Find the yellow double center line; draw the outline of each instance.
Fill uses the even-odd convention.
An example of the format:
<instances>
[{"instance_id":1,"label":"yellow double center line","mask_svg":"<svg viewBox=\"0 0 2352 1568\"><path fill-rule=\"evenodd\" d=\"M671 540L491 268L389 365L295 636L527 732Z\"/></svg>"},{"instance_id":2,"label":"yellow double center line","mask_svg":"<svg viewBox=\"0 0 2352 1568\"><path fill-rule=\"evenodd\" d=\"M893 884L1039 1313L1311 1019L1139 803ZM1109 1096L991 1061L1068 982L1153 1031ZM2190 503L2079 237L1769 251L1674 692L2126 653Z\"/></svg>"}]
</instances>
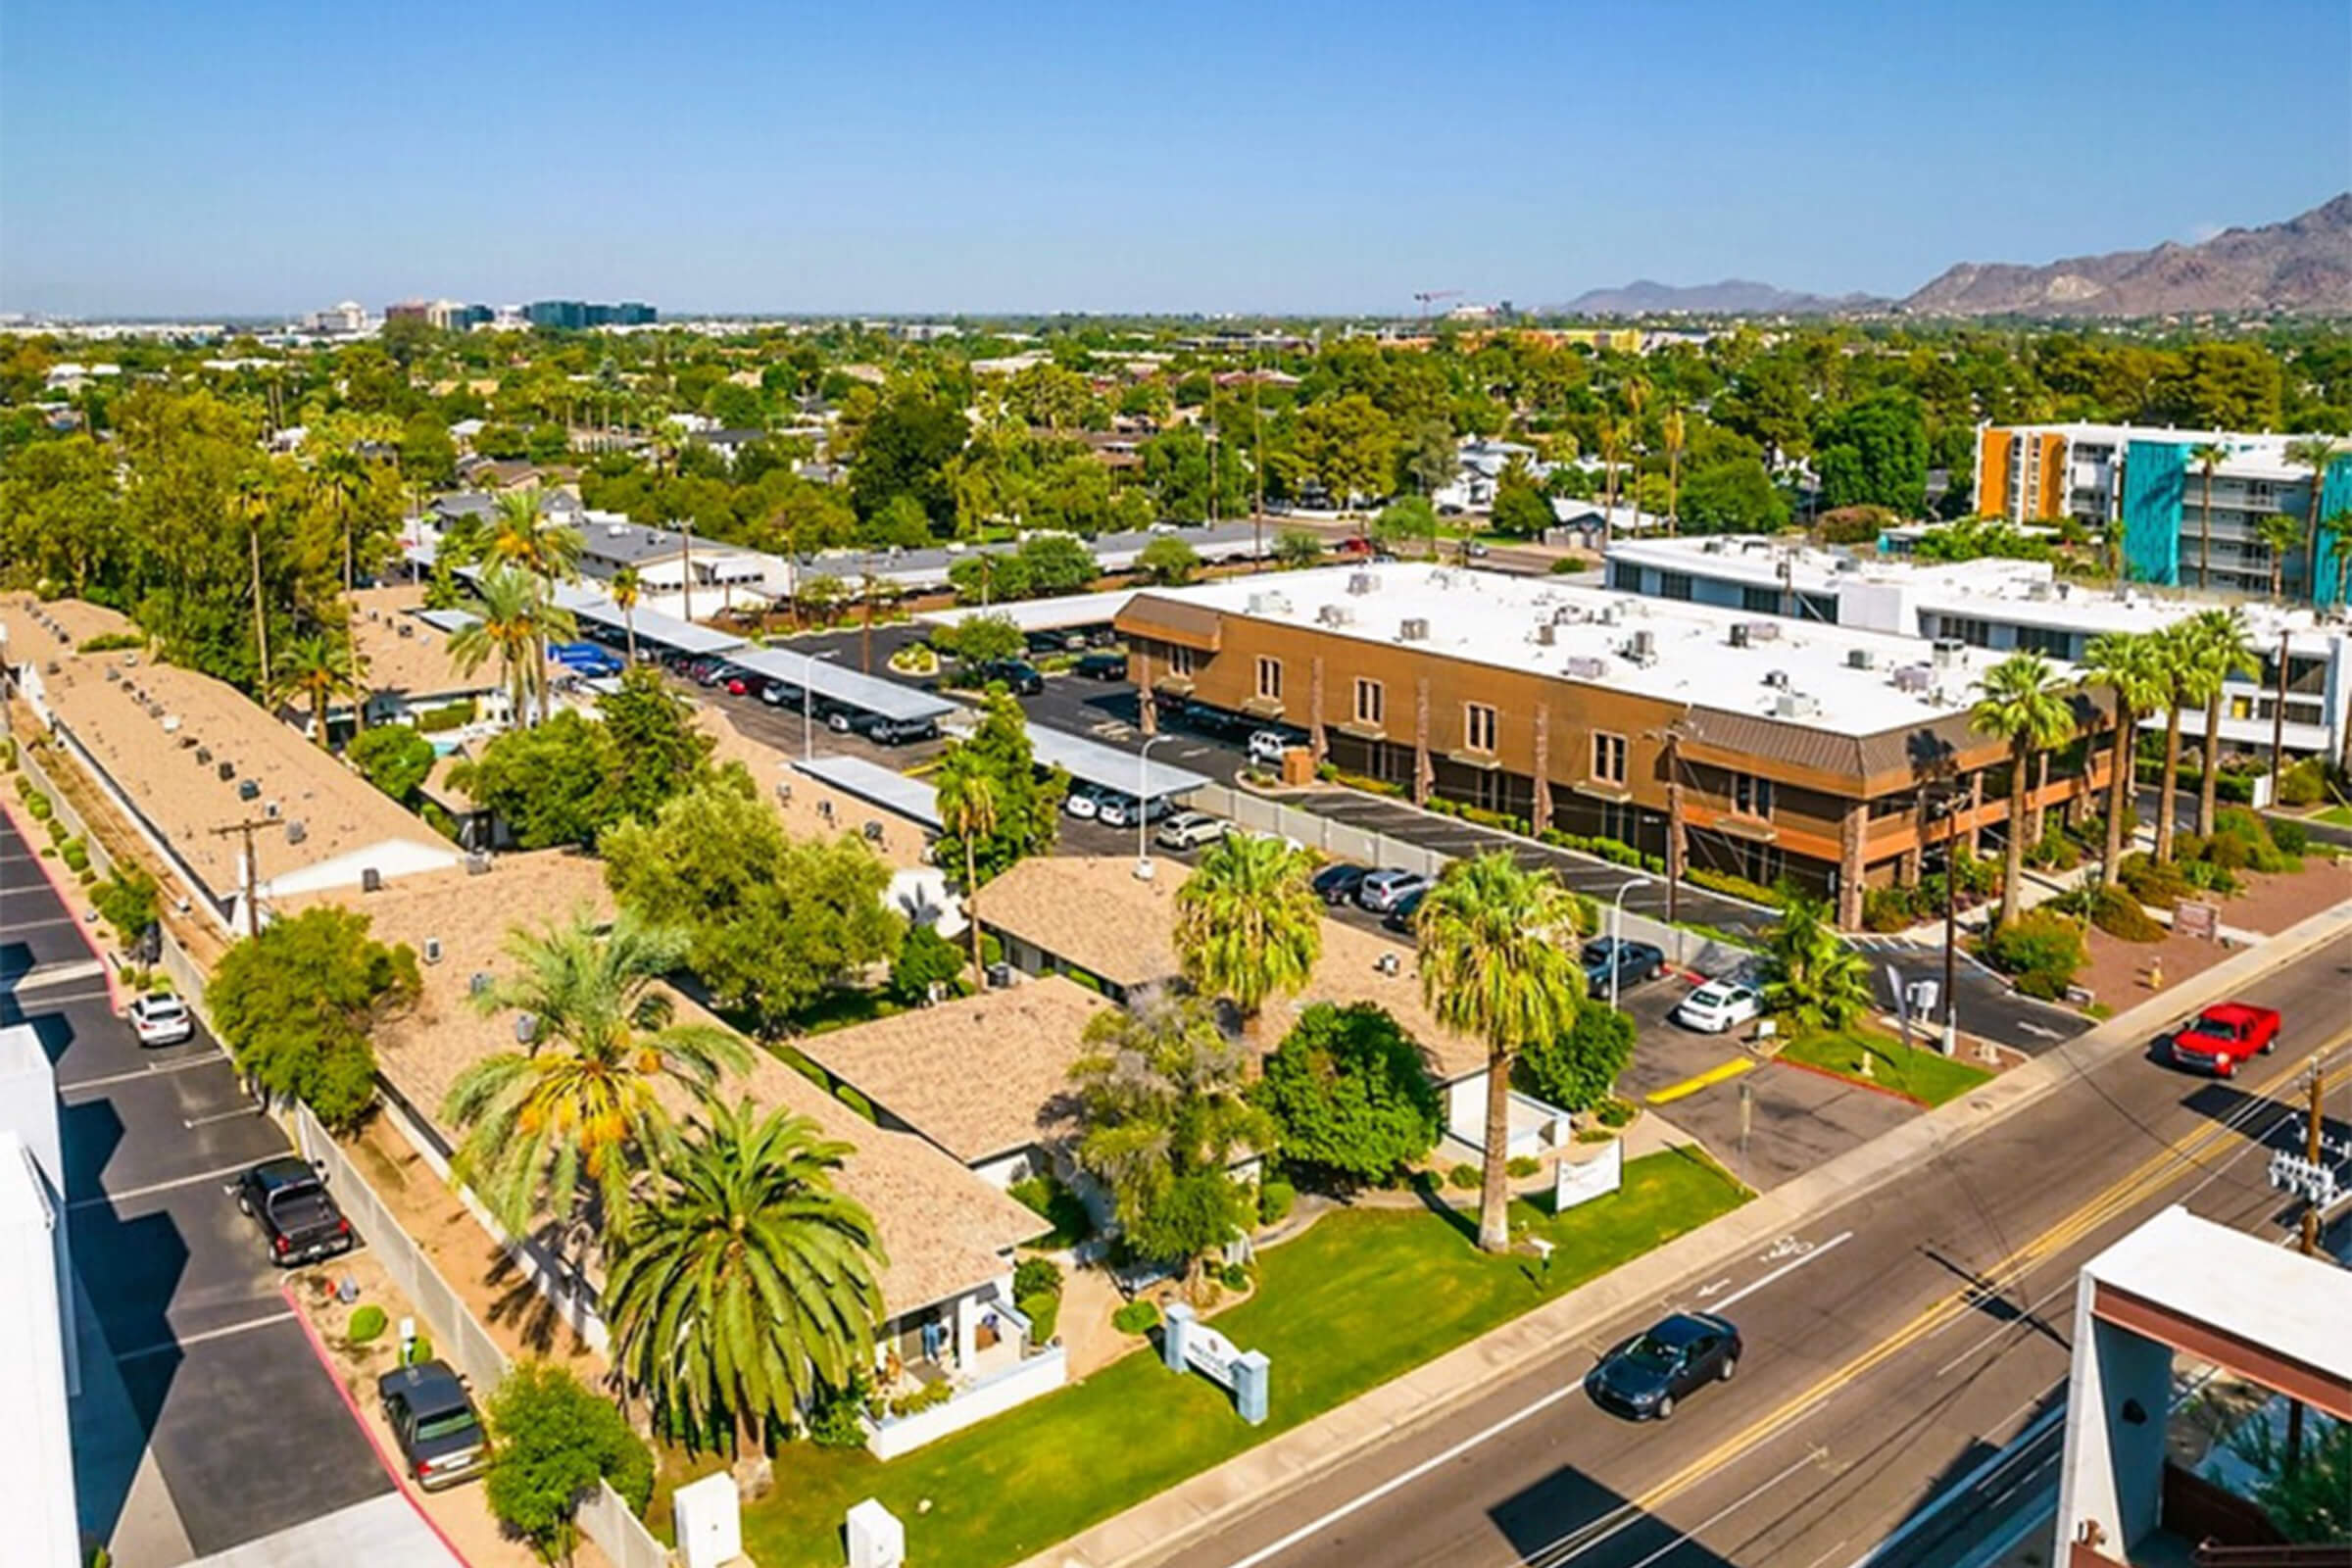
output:
<instances>
[{"instance_id":1,"label":"yellow double center line","mask_svg":"<svg viewBox=\"0 0 2352 1568\"><path fill-rule=\"evenodd\" d=\"M2214 1147L2240 1133L2278 1088L2301 1074L2305 1065L2284 1068L2251 1092L2244 1120L2210 1122L2170 1144L2034 1239L2020 1247L1975 1284L1936 1301L1881 1343L1851 1358L1807 1389L1630 1501L1629 1508L1649 1513L1765 1441L1776 1436L1832 1396L1956 1319L2016 1285L2035 1266L2173 1182L2180 1165L2193 1163ZM2324 1060L2352 1036L2346 1029L2319 1049L2311 1059Z\"/></svg>"}]
</instances>

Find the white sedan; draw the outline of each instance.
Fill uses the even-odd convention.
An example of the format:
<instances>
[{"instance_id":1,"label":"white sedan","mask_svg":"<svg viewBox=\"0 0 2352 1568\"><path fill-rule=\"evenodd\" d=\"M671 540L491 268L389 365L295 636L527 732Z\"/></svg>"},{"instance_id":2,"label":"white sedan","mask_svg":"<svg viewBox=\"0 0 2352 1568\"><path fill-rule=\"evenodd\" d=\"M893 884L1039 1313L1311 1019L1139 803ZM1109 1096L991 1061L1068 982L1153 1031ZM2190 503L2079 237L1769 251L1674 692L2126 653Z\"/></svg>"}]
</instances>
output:
<instances>
[{"instance_id":1,"label":"white sedan","mask_svg":"<svg viewBox=\"0 0 2352 1568\"><path fill-rule=\"evenodd\" d=\"M1723 1033L1754 1019L1760 1011L1760 995L1753 987L1729 981L1716 980L1705 983L1682 1000L1673 1012L1676 1020L1692 1029L1707 1033Z\"/></svg>"},{"instance_id":2,"label":"white sedan","mask_svg":"<svg viewBox=\"0 0 2352 1568\"><path fill-rule=\"evenodd\" d=\"M160 1047L183 1043L193 1038L195 1029L193 1016L182 1000L170 992L156 992L138 997L129 1007L129 1016L138 1042L144 1047Z\"/></svg>"},{"instance_id":3,"label":"white sedan","mask_svg":"<svg viewBox=\"0 0 2352 1568\"><path fill-rule=\"evenodd\" d=\"M1099 814L1102 803L1094 791L1084 786L1071 791L1065 798L1063 808L1072 817L1084 820L1095 819Z\"/></svg>"}]
</instances>

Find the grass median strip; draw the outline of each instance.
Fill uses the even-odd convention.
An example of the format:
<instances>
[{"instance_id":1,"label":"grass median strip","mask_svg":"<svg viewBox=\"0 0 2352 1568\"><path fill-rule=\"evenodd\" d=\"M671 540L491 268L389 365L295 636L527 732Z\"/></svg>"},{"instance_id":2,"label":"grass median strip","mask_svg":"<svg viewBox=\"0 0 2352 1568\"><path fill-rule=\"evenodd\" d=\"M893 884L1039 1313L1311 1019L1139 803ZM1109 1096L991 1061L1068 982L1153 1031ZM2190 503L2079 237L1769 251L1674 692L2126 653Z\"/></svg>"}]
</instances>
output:
<instances>
[{"instance_id":1,"label":"grass median strip","mask_svg":"<svg viewBox=\"0 0 2352 1568\"><path fill-rule=\"evenodd\" d=\"M1492 1258L1475 1250L1475 1215L1423 1209L1361 1209L1329 1214L1297 1238L1262 1253L1258 1293L1214 1321L1240 1347L1263 1350L1272 1362L1271 1415L1263 1428L1245 1425L1225 1394L1202 1378L1168 1373L1151 1350L1134 1353L1085 1381L886 1464L863 1452L791 1444L776 1454L776 1491L744 1510L745 1546L766 1568L830 1568L841 1561L840 1528L849 1505L875 1495L907 1524L909 1550L922 1560L987 1568L1018 1560L1356 1396L1737 1206L1748 1196L1718 1166L1694 1151L1668 1151L1628 1163L1621 1192L1554 1216L1544 1202L1514 1204L1514 1226L1556 1245L1548 1269L1525 1254Z\"/></svg>"},{"instance_id":2,"label":"grass median strip","mask_svg":"<svg viewBox=\"0 0 2352 1568\"><path fill-rule=\"evenodd\" d=\"M1907 1046L1890 1036L1861 1029L1800 1035L1781 1050L1779 1057L1873 1087L1900 1094L1935 1107L1968 1093L1991 1079L1990 1072L1936 1052ZM1867 1077L1863 1070L1866 1059L1870 1067Z\"/></svg>"}]
</instances>

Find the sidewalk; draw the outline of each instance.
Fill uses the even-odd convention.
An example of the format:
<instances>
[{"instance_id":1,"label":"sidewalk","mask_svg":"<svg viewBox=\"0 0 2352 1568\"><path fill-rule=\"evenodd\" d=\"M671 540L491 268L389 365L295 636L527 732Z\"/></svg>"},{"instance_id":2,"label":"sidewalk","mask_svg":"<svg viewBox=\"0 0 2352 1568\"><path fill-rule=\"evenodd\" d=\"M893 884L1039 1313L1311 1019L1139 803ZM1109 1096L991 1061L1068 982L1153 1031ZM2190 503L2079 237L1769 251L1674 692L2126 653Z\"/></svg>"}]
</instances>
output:
<instances>
[{"instance_id":1,"label":"sidewalk","mask_svg":"<svg viewBox=\"0 0 2352 1568\"><path fill-rule=\"evenodd\" d=\"M1724 1258L1795 1231L1809 1218L1884 1185L2013 1114L2070 1080L2144 1045L2148 1037L2259 975L2352 930L2352 901L2322 913L2003 1075L1978 1091L1924 1115L1605 1275L1320 1417L1200 1474L1029 1560L1021 1568L1142 1568L1170 1556L1234 1519L1312 1482L1396 1436L1437 1420L1616 1315L1666 1297Z\"/></svg>"}]
</instances>

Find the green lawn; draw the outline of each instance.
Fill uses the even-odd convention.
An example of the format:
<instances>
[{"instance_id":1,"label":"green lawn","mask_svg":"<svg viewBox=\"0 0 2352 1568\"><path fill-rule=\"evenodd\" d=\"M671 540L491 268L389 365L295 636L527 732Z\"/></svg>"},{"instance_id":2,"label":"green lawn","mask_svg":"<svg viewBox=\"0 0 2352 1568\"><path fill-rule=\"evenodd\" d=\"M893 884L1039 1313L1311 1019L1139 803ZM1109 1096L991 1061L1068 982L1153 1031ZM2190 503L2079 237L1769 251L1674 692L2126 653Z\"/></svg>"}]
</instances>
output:
<instances>
[{"instance_id":1,"label":"green lawn","mask_svg":"<svg viewBox=\"0 0 2352 1568\"><path fill-rule=\"evenodd\" d=\"M1527 1256L1488 1257L1474 1250L1474 1217L1416 1210L1367 1210L1330 1214L1298 1238L1265 1251L1258 1294L1214 1321L1239 1346L1263 1349L1272 1360L1272 1413L1263 1428L1247 1427L1233 1411L1229 1396L1203 1378L1167 1373L1151 1350L1133 1354L1083 1382L886 1465L863 1453L791 1445L777 1455L775 1492L744 1511L745 1547L765 1568L830 1568L844 1561L839 1530L849 1505L876 1495L907 1524L909 1552L924 1561L987 1568L1018 1560L1446 1351L1740 1204L1747 1195L1704 1155L1677 1151L1630 1162L1622 1192L1554 1217L1539 1205L1515 1204L1514 1222L1559 1245L1547 1279Z\"/></svg>"},{"instance_id":2,"label":"green lawn","mask_svg":"<svg viewBox=\"0 0 2352 1568\"><path fill-rule=\"evenodd\" d=\"M1939 1052L1904 1046L1896 1038L1873 1031L1851 1029L1799 1036L1783 1048L1780 1056L1859 1081L1865 1054L1872 1058L1869 1082L1937 1106L1971 1091L1992 1078L1989 1072L1958 1059L1944 1057Z\"/></svg>"},{"instance_id":3,"label":"green lawn","mask_svg":"<svg viewBox=\"0 0 2352 1568\"><path fill-rule=\"evenodd\" d=\"M2352 827L2352 806L2336 806L2317 814L2317 820L2332 825Z\"/></svg>"}]
</instances>

